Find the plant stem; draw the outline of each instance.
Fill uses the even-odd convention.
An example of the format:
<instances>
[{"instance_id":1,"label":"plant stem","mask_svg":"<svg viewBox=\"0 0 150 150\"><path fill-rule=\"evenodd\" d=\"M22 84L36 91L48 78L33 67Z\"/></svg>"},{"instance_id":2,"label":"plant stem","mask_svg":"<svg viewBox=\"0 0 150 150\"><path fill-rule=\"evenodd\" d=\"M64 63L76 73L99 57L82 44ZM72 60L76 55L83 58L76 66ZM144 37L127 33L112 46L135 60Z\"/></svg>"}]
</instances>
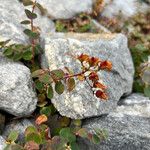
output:
<instances>
[{"instance_id":1,"label":"plant stem","mask_svg":"<svg viewBox=\"0 0 150 150\"><path fill-rule=\"evenodd\" d=\"M61 79L65 79L75 77L82 75L88 71L83 71L83 72L71 75L68 75Z\"/></svg>"},{"instance_id":2,"label":"plant stem","mask_svg":"<svg viewBox=\"0 0 150 150\"><path fill-rule=\"evenodd\" d=\"M34 59L35 51L34 53L35 45L35 40L33 39L31 40L32 50L32 56L33 54L32 59L32 63L34 66ZM34 24L33 19L30 19L31 23L31 31L34 32ZM36 6L36 0L35 1L32 7L32 12L33 14Z\"/></svg>"}]
</instances>

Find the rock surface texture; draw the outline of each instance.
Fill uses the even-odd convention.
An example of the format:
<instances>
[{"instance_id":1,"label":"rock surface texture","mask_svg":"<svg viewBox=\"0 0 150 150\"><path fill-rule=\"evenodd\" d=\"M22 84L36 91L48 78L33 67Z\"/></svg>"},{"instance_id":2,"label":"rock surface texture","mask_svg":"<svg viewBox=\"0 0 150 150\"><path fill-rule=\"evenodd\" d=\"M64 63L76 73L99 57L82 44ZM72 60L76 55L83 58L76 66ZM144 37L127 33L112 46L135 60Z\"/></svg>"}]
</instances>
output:
<instances>
[{"instance_id":1,"label":"rock surface texture","mask_svg":"<svg viewBox=\"0 0 150 150\"><path fill-rule=\"evenodd\" d=\"M23 32L25 26L20 24L21 21L26 20L27 20L24 10L25 9L22 3L21 3L17 0L0 0L0 35L4 38L10 39L16 42L23 43L25 43L27 40L28 39ZM39 15L38 14L38 18L34 21L35 26L39 26L41 30L41 34L44 35L49 33L55 31L54 23L49 19L46 17Z\"/></svg>"},{"instance_id":2,"label":"rock surface texture","mask_svg":"<svg viewBox=\"0 0 150 150\"><path fill-rule=\"evenodd\" d=\"M133 94L125 98L123 98L118 102L119 106L120 107L117 107L116 113L117 111L119 115L120 112L128 115L140 116L143 117L150 118L150 99L148 97L144 97L142 94Z\"/></svg>"},{"instance_id":3,"label":"rock surface texture","mask_svg":"<svg viewBox=\"0 0 150 150\"><path fill-rule=\"evenodd\" d=\"M11 131L17 131L19 134L18 141L21 141L19 142L23 141L24 137L24 133L26 128L29 126L33 126L33 125L32 121L31 121L27 119L23 119L21 120L17 120L10 123L6 125L5 129L2 135L5 139L8 137Z\"/></svg>"},{"instance_id":4,"label":"rock surface texture","mask_svg":"<svg viewBox=\"0 0 150 150\"><path fill-rule=\"evenodd\" d=\"M89 13L92 12L92 0L36 0L41 4L42 4L43 7L47 9L49 15L50 14L53 18L58 19L68 19L74 17L75 15L80 13L85 12Z\"/></svg>"},{"instance_id":5,"label":"rock surface texture","mask_svg":"<svg viewBox=\"0 0 150 150\"><path fill-rule=\"evenodd\" d=\"M103 71L99 72L99 74L103 81L106 86L108 87L107 92L109 96L109 101L102 101L94 97L88 85L84 82L79 82L77 81L75 90L69 94L66 90L62 95L55 94L55 96L52 100L52 102L60 113L62 115L73 118L83 118L101 115L102 114L108 113L113 110L116 106L117 102L122 95L126 95L130 93L132 89L132 85L133 79L134 69L131 56L129 50L127 46L127 40L125 36L121 34L73 34L55 34L45 40L45 53L43 57L42 64L43 62L43 67L49 67L50 70L55 69L67 67L71 69L76 73L80 72L81 64L70 56L66 54L70 54L77 55L83 53L91 55L89 56L98 57L104 60L108 60L112 62L113 68L111 72L107 72Z\"/></svg>"},{"instance_id":6,"label":"rock surface texture","mask_svg":"<svg viewBox=\"0 0 150 150\"><path fill-rule=\"evenodd\" d=\"M121 17L118 19L123 18L121 19L126 19L137 14L137 13L141 13L141 12L143 13L147 11L148 9L149 11L149 6L145 3L141 1L133 0L112 0L114 1L110 0L106 0L104 1L105 5L104 9L100 15L110 18Z\"/></svg>"},{"instance_id":7,"label":"rock surface texture","mask_svg":"<svg viewBox=\"0 0 150 150\"><path fill-rule=\"evenodd\" d=\"M6 147L5 140L1 135L0 137L0 150L2 150Z\"/></svg>"},{"instance_id":8,"label":"rock surface texture","mask_svg":"<svg viewBox=\"0 0 150 150\"><path fill-rule=\"evenodd\" d=\"M87 128L92 131L94 128L105 129L107 130L109 135L107 140L102 142L101 144L95 145L84 139L80 140L79 139L80 146L82 150L149 150L150 148L150 108L149 110L150 104L149 99L139 94L134 94L125 99L123 99L124 105L120 106L112 113L111 113L107 116L97 118L85 121L83 127Z\"/></svg>"},{"instance_id":9,"label":"rock surface texture","mask_svg":"<svg viewBox=\"0 0 150 150\"><path fill-rule=\"evenodd\" d=\"M31 77L30 70L25 66L19 63L13 62L9 60L4 58L5 57L0 56L0 109L5 111L13 115L18 116L25 116L30 114L35 110L37 102L37 100L35 92L34 93Z\"/></svg>"}]
</instances>

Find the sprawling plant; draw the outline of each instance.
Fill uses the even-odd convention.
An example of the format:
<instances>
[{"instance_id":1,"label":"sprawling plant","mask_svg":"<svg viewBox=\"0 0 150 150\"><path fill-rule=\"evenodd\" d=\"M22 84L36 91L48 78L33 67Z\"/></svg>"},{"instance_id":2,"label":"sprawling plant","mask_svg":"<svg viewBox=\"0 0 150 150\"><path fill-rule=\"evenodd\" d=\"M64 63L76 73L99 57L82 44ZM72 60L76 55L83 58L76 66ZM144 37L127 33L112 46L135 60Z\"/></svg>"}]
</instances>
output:
<instances>
[{"instance_id":1,"label":"sprawling plant","mask_svg":"<svg viewBox=\"0 0 150 150\"><path fill-rule=\"evenodd\" d=\"M130 20L130 24L127 20L125 27L123 27L127 30L134 27L134 28L135 29L128 33L129 39L129 47L131 50L132 55L134 64L135 66L135 71L134 90L136 92L141 92L145 94L145 96L146 96L150 97L150 58L149 60L150 52L150 35L149 37L150 29L150 25L149 27L150 21L150 11L145 14L145 15L140 13L131 19L133 20Z\"/></svg>"},{"instance_id":2,"label":"sprawling plant","mask_svg":"<svg viewBox=\"0 0 150 150\"><path fill-rule=\"evenodd\" d=\"M26 45L22 44L8 44L10 40L0 42L0 47L4 49L3 54L7 57L16 61L21 61L27 66L31 69L32 75L34 81L34 85L37 92L38 98L38 104L40 112L37 113L37 118L35 121L35 126L29 126L25 131L25 140L21 144L17 144L18 134L16 131L12 131L7 139L7 146L5 150L13 149L22 150L37 150L41 149L46 150L78 150L79 148L76 142L77 137L83 137L88 139L94 142L94 143L98 143L106 138L106 132L95 128L95 133L88 133L87 129L81 128L82 120L72 120L66 117L60 116L57 111L51 103L50 99L51 100L55 94L54 91L58 94L63 94L65 88L70 92L74 90L76 83L75 81L77 80L86 82L89 86L94 96L101 100L107 100L108 96L106 92L107 87L99 80L98 71L103 70L109 71L112 69L112 65L110 61L100 59L96 57L92 57L86 54L76 55L78 56L72 56L81 63L81 72L76 73L72 72L66 65L63 69L52 70L48 69L42 69L39 63L39 57L42 52L42 49L40 45L40 31L39 27L34 26L34 19L38 18L34 10L37 8L41 10L42 6L35 1L27 0L21 0L24 6L31 6L31 10L25 8L25 13L28 18L20 23L31 27L25 29L24 32L29 39L30 43ZM50 131L50 129L47 122L49 117L56 115L57 113L58 117L58 121L60 124L60 128L55 131Z\"/></svg>"}]
</instances>

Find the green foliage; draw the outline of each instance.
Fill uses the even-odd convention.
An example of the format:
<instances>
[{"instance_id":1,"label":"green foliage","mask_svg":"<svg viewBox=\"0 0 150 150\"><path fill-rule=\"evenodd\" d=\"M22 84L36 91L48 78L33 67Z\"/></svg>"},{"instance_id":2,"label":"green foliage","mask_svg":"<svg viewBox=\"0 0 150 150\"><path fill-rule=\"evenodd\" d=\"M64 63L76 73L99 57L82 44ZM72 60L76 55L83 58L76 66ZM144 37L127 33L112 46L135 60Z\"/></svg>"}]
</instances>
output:
<instances>
[{"instance_id":1,"label":"green foliage","mask_svg":"<svg viewBox=\"0 0 150 150\"><path fill-rule=\"evenodd\" d=\"M149 22L147 19L150 13L148 11L147 15L143 16L144 15L140 14L134 17L130 24L130 26L133 26L134 24L134 29L132 33L129 34L131 40L130 40L129 44L133 58L134 63L135 67L135 77L133 89L136 92L141 92L145 94L145 96L146 96L150 97L150 95L148 91L147 84L150 84L144 81L146 80L150 80L150 77L144 74L147 74L149 67L149 62L148 58L150 54L150 49L149 51L150 46L149 42L150 44L149 34L145 34L145 32L149 33L150 32L148 26Z\"/></svg>"},{"instance_id":2,"label":"green foliage","mask_svg":"<svg viewBox=\"0 0 150 150\"><path fill-rule=\"evenodd\" d=\"M53 80L49 73L45 73L39 76L39 81L43 83L44 84L50 84L54 81Z\"/></svg>"},{"instance_id":3,"label":"green foliage","mask_svg":"<svg viewBox=\"0 0 150 150\"><path fill-rule=\"evenodd\" d=\"M70 145L71 150L80 150L80 149L77 143L75 142L71 142Z\"/></svg>"},{"instance_id":4,"label":"green foliage","mask_svg":"<svg viewBox=\"0 0 150 150\"><path fill-rule=\"evenodd\" d=\"M40 111L40 114L46 114L44 115L48 116L52 115L52 111L53 111L51 106L45 106L47 107L42 107Z\"/></svg>"},{"instance_id":5,"label":"green foliage","mask_svg":"<svg viewBox=\"0 0 150 150\"><path fill-rule=\"evenodd\" d=\"M89 32L91 30L95 31L93 29L91 18L89 15L83 13L81 14L80 14L74 18L70 20L56 20L55 24L56 28L56 31L61 32L78 32L82 33L85 32Z\"/></svg>"},{"instance_id":6,"label":"green foliage","mask_svg":"<svg viewBox=\"0 0 150 150\"><path fill-rule=\"evenodd\" d=\"M33 141L38 144L41 144L42 140L42 138L40 134L34 132L29 134L24 138L26 138L26 142Z\"/></svg>"},{"instance_id":7,"label":"green foliage","mask_svg":"<svg viewBox=\"0 0 150 150\"><path fill-rule=\"evenodd\" d=\"M37 17L37 15L29 10L27 9L25 9L26 16L30 19L36 19Z\"/></svg>"},{"instance_id":8,"label":"green foliage","mask_svg":"<svg viewBox=\"0 0 150 150\"><path fill-rule=\"evenodd\" d=\"M88 133L86 129L84 128L82 128L78 130L77 135L83 138L87 138L88 137Z\"/></svg>"},{"instance_id":9,"label":"green foliage","mask_svg":"<svg viewBox=\"0 0 150 150\"><path fill-rule=\"evenodd\" d=\"M114 33L117 32L121 32L125 34L128 38L128 45L131 51L132 56L135 68L135 72L133 88L133 92L139 92L144 94L145 93L144 90L147 85L148 84L143 81L141 74L143 70L142 68L144 67L145 68L143 65L150 64L149 60L148 62L148 57L150 54L150 28L149 23L150 25L150 20L149 15L150 17L150 11L146 11L148 12L142 13L136 14L136 15L130 18L123 23L124 24L122 27L122 22L123 20L120 21L120 19L117 20L105 18L101 17L99 20L100 24L101 24L108 28ZM148 67L146 67L146 69L147 71Z\"/></svg>"},{"instance_id":10,"label":"green foliage","mask_svg":"<svg viewBox=\"0 0 150 150\"><path fill-rule=\"evenodd\" d=\"M52 99L54 95L52 86L50 84L47 89L47 98Z\"/></svg>"},{"instance_id":11,"label":"green foliage","mask_svg":"<svg viewBox=\"0 0 150 150\"><path fill-rule=\"evenodd\" d=\"M12 45L5 46L3 54L7 57L14 60L15 61L21 61L25 62L23 61L27 62L32 60L33 56L32 50L32 46L31 45L15 44L10 44ZM34 56L35 58L40 52Z\"/></svg>"},{"instance_id":12,"label":"green foliage","mask_svg":"<svg viewBox=\"0 0 150 150\"><path fill-rule=\"evenodd\" d=\"M68 91L72 91L75 87L75 82L74 78L69 78L67 81L67 83Z\"/></svg>"},{"instance_id":13,"label":"green foliage","mask_svg":"<svg viewBox=\"0 0 150 150\"><path fill-rule=\"evenodd\" d=\"M150 85L148 86L147 86L144 88L144 92L145 96L150 97Z\"/></svg>"},{"instance_id":14,"label":"green foliage","mask_svg":"<svg viewBox=\"0 0 150 150\"><path fill-rule=\"evenodd\" d=\"M28 126L25 131L25 136L27 136L29 134L38 132L36 128L33 126Z\"/></svg>"},{"instance_id":15,"label":"green foliage","mask_svg":"<svg viewBox=\"0 0 150 150\"><path fill-rule=\"evenodd\" d=\"M56 26L55 24L56 28L56 31L59 32L67 32L66 28L65 30L65 25L60 21L56 21Z\"/></svg>"},{"instance_id":16,"label":"green foliage","mask_svg":"<svg viewBox=\"0 0 150 150\"><path fill-rule=\"evenodd\" d=\"M58 70L54 70L50 72L52 76L54 79L55 81L55 79L58 80L64 77L65 73L64 74L63 70L59 69Z\"/></svg>"},{"instance_id":17,"label":"green foliage","mask_svg":"<svg viewBox=\"0 0 150 150\"><path fill-rule=\"evenodd\" d=\"M24 52L22 58L27 61L29 60L30 61L33 57L32 51L30 50L28 50Z\"/></svg>"},{"instance_id":18,"label":"green foliage","mask_svg":"<svg viewBox=\"0 0 150 150\"><path fill-rule=\"evenodd\" d=\"M100 141L100 139L95 133L92 137L92 139L93 143L98 144Z\"/></svg>"},{"instance_id":19,"label":"green foliage","mask_svg":"<svg viewBox=\"0 0 150 150\"><path fill-rule=\"evenodd\" d=\"M31 0L19 0L22 1L22 2L24 6L28 6L33 5L33 1Z\"/></svg>"},{"instance_id":20,"label":"green foliage","mask_svg":"<svg viewBox=\"0 0 150 150\"><path fill-rule=\"evenodd\" d=\"M59 94L61 95L63 93L65 88L62 82L61 81L57 81L55 85L55 91Z\"/></svg>"},{"instance_id":21,"label":"green foliage","mask_svg":"<svg viewBox=\"0 0 150 150\"><path fill-rule=\"evenodd\" d=\"M61 127L68 127L71 121L70 118L66 117L62 117L58 120L59 122Z\"/></svg>"},{"instance_id":22,"label":"green foliage","mask_svg":"<svg viewBox=\"0 0 150 150\"><path fill-rule=\"evenodd\" d=\"M26 25L31 23L30 20L25 20L20 23Z\"/></svg>"},{"instance_id":23,"label":"green foliage","mask_svg":"<svg viewBox=\"0 0 150 150\"><path fill-rule=\"evenodd\" d=\"M70 128L63 128L62 130L61 128L59 135L60 133L60 137L65 139L66 140L71 143L71 142L75 142L76 141L76 137L72 132Z\"/></svg>"},{"instance_id":24,"label":"green foliage","mask_svg":"<svg viewBox=\"0 0 150 150\"><path fill-rule=\"evenodd\" d=\"M12 143L16 141L18 137L18 132L14 131L11 131L11 132L8 137L7 140L8 141Z\"/></svg>"},{"instance_id":25,"label":"green foliage","mask_svg":"<svg viewBox=\"0 0 150 150\"><path fill-rule=\"evenodd\" d=\"M37 90L41 93L42 92L44 88L44 84L38 80L35 81L35 86Z\"/></svg>"},{"instance_id":26,"label":"green foliage","mask_svg":"<svg viewBox=\"0 0 150 150\"><path fill-rule=\"evenodd\" d=\"M30 30L31 29L25 29L24 32L29 38L34 39L38 39L39 38L39 34L35 32Z\"/></svg>"}]
</instances>

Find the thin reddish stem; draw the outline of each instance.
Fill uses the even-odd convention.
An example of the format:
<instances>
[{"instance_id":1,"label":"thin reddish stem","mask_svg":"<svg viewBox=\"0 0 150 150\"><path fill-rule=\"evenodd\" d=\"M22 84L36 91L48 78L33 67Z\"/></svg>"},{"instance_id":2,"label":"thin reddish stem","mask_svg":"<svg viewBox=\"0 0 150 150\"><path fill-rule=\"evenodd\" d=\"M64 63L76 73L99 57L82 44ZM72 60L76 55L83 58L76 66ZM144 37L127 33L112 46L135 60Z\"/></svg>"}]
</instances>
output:
<instances>
[{"instance_id":1,"label":"thin reddish stem","mask_svg":"<svg viewBox=\"0 0 150 150\"><path fill-rule=\"evenodd\" d=\"M34 57L35 53L34 52L35 44L35 40L33 39L31 40L32 50L32 56L33 54L32 59L32 64L34 64ZM31 23L31 31L34 32L34 23L33 19L30 19ZM36 6L36 1L35 1L32 7L32 12L33 14Z\"/></svg>"}]
</instances>

